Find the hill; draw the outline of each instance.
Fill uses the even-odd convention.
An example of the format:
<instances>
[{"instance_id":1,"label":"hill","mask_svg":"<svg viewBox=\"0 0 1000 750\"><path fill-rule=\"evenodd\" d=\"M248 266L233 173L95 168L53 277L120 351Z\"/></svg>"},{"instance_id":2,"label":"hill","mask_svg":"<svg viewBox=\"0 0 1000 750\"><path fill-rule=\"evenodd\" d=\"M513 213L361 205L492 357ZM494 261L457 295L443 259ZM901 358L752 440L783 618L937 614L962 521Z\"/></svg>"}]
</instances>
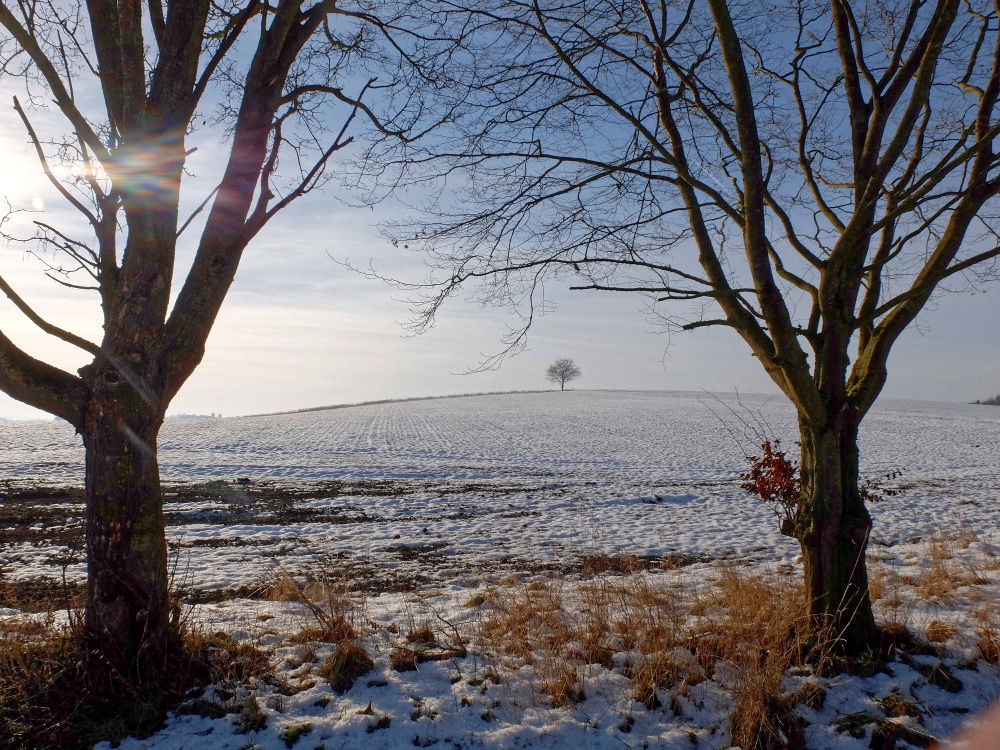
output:
<instances>
[{"instance_id":1,"label":"hill","mask_svg":"<svg viewBox=\"0 0 1000 750\"><path fill-rule=\"evenodd\" d=\"M268 671L219 684L152 738L123 742L123 748L254 747L279 750L303 736L309 747L587 748L725 746L733 741L730 713L753 684L760 705L790 705L811 749L862 750L903 711L912 730L941 738L1000 693L1000 672L988 663L991 643L1000 644L1000 532L1000 508L994 501L1000 477L1000 412L967 405L884 402L868 417L861 441L864 474L903 469L904 494L873 506L872 580L879 618L922 643L921 652L899 644L888 674L821 676L781 645L792 628L800 561L795 543L779 534L772 513L738 489L743 463L737 414L745 413L793 447L795 414L779 399L675 393L566 391L391 402L270 416L168 421L160 445L169 546L176 560L175 590L188 607L185 621L207 631L222 629L261 657ZM49 422L0 424L7 495L0 502L2 606L51 606L53 592L78 592L86 572L79 551L84 510L69 487L82 480L82 450L69 425ZM373 660L372 671L343 692L335 691L323 666L339 647L330 628L343 617ZM21 616L7 608L0 624Z\"/></svg>"}]
</instances>

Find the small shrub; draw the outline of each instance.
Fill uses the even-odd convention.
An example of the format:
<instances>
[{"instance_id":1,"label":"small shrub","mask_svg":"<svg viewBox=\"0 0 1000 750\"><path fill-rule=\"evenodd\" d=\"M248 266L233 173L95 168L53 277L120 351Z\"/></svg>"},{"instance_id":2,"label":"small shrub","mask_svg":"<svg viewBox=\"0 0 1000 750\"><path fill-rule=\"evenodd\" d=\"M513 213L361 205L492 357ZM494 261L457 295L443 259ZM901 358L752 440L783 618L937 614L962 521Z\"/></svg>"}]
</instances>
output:
<instances>
[{"instance_id":1,"label":"small shrub","mask_svg":"<svg viewBox=\"0 0 1000 750\"><path fill-rule=\"evenodd\" d=\"M761 455L744 455L749 470L740 475L742 490L770 505L779 518L781 534L795 536L797 513L801 490L801 483L798 463L787 457L786 452L780 449L780 439L762 439L760 445ZM881 502L888 497L900 495L903 489L885 485L901 476L901 471L895 470L880 476L864 478L859 482L858 491L863 501L871 503ZM760 434L755 431L759 439Z\"/></svg>"},{"instance_id":2,"label":"small shrub","mask_svg":"<svg viewBox=\"0 0 1000 750\"><path fill-rule=\"evenodd\" d=\"M902 494L903 490L899 487L886 486L885 482L892 482L902 476L902 471L897 469L875 477L867 477L862 479L859 484L859 493L864 501L870 503L878 503L889 497L893 497Z\"/></svg>"},{"instance_id":3,"label":"small shrub","mask_svg":"<svg viewBox=\"0 0 1000 750\"><path fill-rule=\"evenodd\" d=\"M782 533L791 535L794 528L797 507L800 495L800 483L798 465L787 458L786 453L780 449L780 439L762 441L760 456L747 455L745 458L750 470L740 475L742 489L750 494L771 505L781 521Z\"/></svg>"}]
</instances>

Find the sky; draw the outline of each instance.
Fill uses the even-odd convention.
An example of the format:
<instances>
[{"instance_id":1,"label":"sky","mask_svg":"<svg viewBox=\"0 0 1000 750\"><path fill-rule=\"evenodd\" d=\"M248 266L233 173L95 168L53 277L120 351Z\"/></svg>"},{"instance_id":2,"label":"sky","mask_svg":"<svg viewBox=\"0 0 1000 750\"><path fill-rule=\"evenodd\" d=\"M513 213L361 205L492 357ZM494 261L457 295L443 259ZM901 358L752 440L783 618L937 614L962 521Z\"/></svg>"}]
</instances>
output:
<instances>
[{"instance_id":1,"label":"sky","mask_svg":"<svg viewBox=\"0 0 1000 750\"><path fill-rule=\"evenodd\" d=\"M348 270L343 262L362 268L372 265L385 275L419 280L426 274L420 252L393 247L378 231L378 222L397 215L391 201L372 209L349 205L334 181L325 191L309 193L277 217L248 248L234 285L209 340L204 361L172 403L167 413L243 415L385 399L552 388L543 373L555 358L572 358L583 372L571 388L778 393L738 336L721 328L668 335L647 313L642 296L568 291L569 281L551 283L545 290L551 310L533 325L526 351L505 361L499 369L475 372L484 358L503 350L502 336L517 321L506 311L454 299L443 307L434 329L415 337L402 328L410 313L401 291ZM943 294L902 337L891 356L889 380L882 397L962 402L990 397L1000 390L1000 287L980 294ZM99 342L100 321L96 295L68 290L45 278L40 262L27 252L35 245L0 242L0 272L36 310L55 324ZM38 218L61 227L71 218L39 170L7 97L0 97L0 148L3 158L0 193L16 211L7 228ZM32 355L73 372L89 358L35 329L7 299L0 299L0 328ZM216 134L204 133L189 166L195 177L211 174L222 154ZM34 418L47 416L0 394L0 418ZM189 209L202 199L197 189L185 199ZM190 257L190 248L181 247L179 270Z\"/></svg>"}]
</instances>

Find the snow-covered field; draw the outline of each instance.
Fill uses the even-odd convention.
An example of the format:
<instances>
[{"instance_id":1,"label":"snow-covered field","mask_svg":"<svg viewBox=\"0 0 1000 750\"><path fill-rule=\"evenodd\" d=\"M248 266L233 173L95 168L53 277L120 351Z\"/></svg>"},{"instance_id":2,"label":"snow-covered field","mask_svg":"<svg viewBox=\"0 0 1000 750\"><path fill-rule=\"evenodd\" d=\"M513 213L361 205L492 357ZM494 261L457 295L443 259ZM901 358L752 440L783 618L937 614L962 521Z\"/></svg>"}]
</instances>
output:
<instances>
[{"instance_id":1,"label":"snow-covered field","mask_svg":"<svg viewBox=\"0 0 1000 750\"><path fill-rule=\"evenodd\" d=\"M767 423L766 431L792 449L796 436L794 413L780 398L655 392L573 391L462 397L369 405L264 417L167 420L158 451L165 484L168 540L177 557L178 586L189 592L247 591L270 584L283 572L354 581L373 634L405 622L469 622L469 597L520 573L569 586L588 576L586 561L624 555L670 563L638 575L683 586L716 576L721 560L797 576L797 544L779 534L773 513L738 489L743 450L754 448L740 421ZM321 683L290 696L257 686L268 727L248 734L238 734L235 718L174 717L160 734L125 747L283 748L285 727L311 724L296 747L350 748L423 746L508 748L728 747L729 696L711 679L695 687L687 709L636 710L620 673L595 666L586 678L585 700L572 707L552 708L535 692L517 687L517 674L489 690L472 690L464 676L477 669L474 656L424 664L414 673L389 669L386 642L372 635L376 669L342 697ZM833 728L836 718L868 710L896 688L926 709L920 720L931 735L947 737L965 717L1000 696L997 668L975 661L972 612L984 604L996 610L999 572L987 564L1000 550L1000 407L884 401L868 416L862 429L862 475L877 476L900 468L904 493L874 506L873 553L882 569L902 579L925 564L934 539L964 539L960 551L980 571L977 603L961 596L908 603L907 616L918 630L937 618L960 626L945 661L964 685L957 695L929 683L914 665L896 664L891 675L832 678L823 708L804 708L809 749L868 747L870 730L859 739ZM58 485L82 482L82 448L70 427L56 422L0 422L0 478ZM47 577L81 581L85 567L73 547L83 508L67 501L64 516L38 523L38 539L20 539L0 547L0 570L8 581ZM276 664L301 682L311 667L296 661L286 635L303 625L295 604L234 599L195 607L191 618L276 648ZM392 722L372 732L369 707ZM624 715L635 716L629 733L621 730Z\"/></svg>"}]
</instances>

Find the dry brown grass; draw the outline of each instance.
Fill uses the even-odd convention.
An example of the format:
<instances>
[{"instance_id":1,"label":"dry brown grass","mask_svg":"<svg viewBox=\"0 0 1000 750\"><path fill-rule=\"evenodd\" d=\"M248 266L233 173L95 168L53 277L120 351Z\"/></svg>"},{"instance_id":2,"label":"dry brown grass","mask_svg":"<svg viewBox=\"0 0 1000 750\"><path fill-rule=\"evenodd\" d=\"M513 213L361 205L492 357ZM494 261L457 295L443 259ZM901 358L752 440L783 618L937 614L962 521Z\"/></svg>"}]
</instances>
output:
<instances>
[{"instance_id":1,"label":"dry brown grass","mask_svg":"<svg viewBox=\"0 0 1000 750\"><path fill-rule=\"evenodd\" d=\"M74 648L70 630L54 625L52 617L21 621L4 621L0 630L0 735L13 747L21 744L30 747L40 728L37 724L58 721L57 717L39 717L32 710L32 697L47 686L52 684L72 654Z\"/></svg>"},{"instance_id":2,"label":"dry brown grass","mask_svg":"<svg viewBox=\"0 0 1000 750\"><path fill-rule=\"evenodd\" d=\"M680 641L669 597L639 577L631 576L624 579L598 581L571 589L560 583L517 585L492 589L480 613L476 646L504 666L515 668L525 664L533 666L538 678L538 688L555 707L575 703L583 699L583 677L589 664L613 667L612 655L622 650L630 654L629 674L634 681L649 684L665 682L659 673L667 668L661 655L671 651Z\"/></svg>"},{"instance_id":3,"label":"dry brown grass","mask_svg":"<svg viewBox=\"0 0 1000 750\"><path fill-rule=\"evenodd\" d=\"M531 664L536 675L538 692L547 696L552 706L571 705L584 699L584 679L590 664L620 667L631 682L632 698L652 709L668 704L677 714L683 712L683 696L690 694L691 687L713 675L731 690L735 699L731 720L733 743L748 749L771 747L779 737L799 737L802 731L790 708L799 698L783 695L781 682L789 667L800 659L802 589L785 576L750 574L733 567L722 570L719 580L692 595L679 590L667 576L642 574L600 579L573 587L563 582L498 587L491 590L481 608L475 645L478 651L494 658L501 667L513 670ZM615 664L614 654L625 654L625 664Z\"/></svg>"},{"instance_id":4,"label":"dry brown grass","mask_svg":"<svg viewBox=\"0 0 1000 750\"><path fill-rule=\"evenodd\" d=\"M127 736L146 737L161 726L167 711L175 707L191 688L228 677L244 682L252 669L239 666L250 662L259 663L256 652L251 656L226 635L205 636L183 628L172 630L165 655L173 668L141 680L106 667L110 662L85 638L80 613L72 613L68 622L51 614L20 619L10 618L0 622L0 748L34 749L91 747L103 739L116 744Z\"/></svg>"},{"instance_id":5,"label":"dry brown grass","mask_svg":"<svg viewBox=\"0 0 1000 750\"><path fill-rule=\"evenodd\" d=\"M977 538L970 531L951 535L937 534L927 540L924 558L927 562L917 575L913 575L903 578L903 582L913 586L922 598L944 603L953 601L968 587L978 586L989 582L972 555L968 553L969 547Z\"/></svg>"},{"instance_id":6,"label":"dry brown grass","mask_svg":"<svg viewBox=\"0 0 1000 750\"><path fill-rule=\"evenodd\" d=\"M995 665L1000 665L1000 615L995 605L978 609L975 613L975 633L977 637L977 646L982 659L988 663Z\"/></svg>"},{"instance_id":7,"label":"dry brown grass","mask_svg":"<svg viewBox=\"0 0 1000 750\"><path fill-rule=\"evenodd\" d=\"M438 643L438 639L430 622L424 622L410 628L405 635L405 639L408 643L426 647L435 647Z\"/></svg>"},{"instance_id":8,"label":"dry brown grass","mask_svg":"<svg viewBox=\"0 0 1000 750\"><path fill-rule=\"evenodd\" d=\"M278 601L289 601L301 604L309 622L295 634L292 640L307 648L316 642L332 644L334 649L315 673L327 682L336 693L344 693L351 688L358 678L370 672L374 667L374 662L364 646L361 631L368 623L364 613L364 603L349 596L347 580L337 582L311 579L299 580L286 572L281 572L271 587L271 599Z\"/></svg>"},{"instance_id":9,"label":"dry brown grass","mask_svg":"<svg viewBox=\"0 0 1000 750\"><path fill-rule=\"evenodd\" d=\"M542 693L550 697L551 705L556 708L575 705L583 701L585 697L582 678L578 670L570 664L560 663L547 670L548 676L541 682L540 689Z\"/></svg>"},{"instance_id":10,"label":"dry brown grass","mask_svg":"<svg viewBox=\"0 0 1000 750\"><path fill-rule=\"evenodd\" d=\"M912 584L912 580L906 579L895 570L888 566L885 561L869 559L869 593L884 636L891 638L898 636L903 639L909 636L916 605L916 598L905 590Z\"/></svg>"},{"instance_id":11,"label":"dry brown grass","mask_svg":"<svg viewBox=\"0 0 1000 750\"><path fill-rule=\"evenodd\" d=\"M466 657L466 641L477 654L474 663L456 668L456 681L468 678L470 687L493 682L514 693L514 679L526 679L535 699L554 707L570 707L585 700L588 680L599 666L614 670L627 691L622 717L626 719L643 704L650 709L665 707L682 717L698 699L700 682L711 678L732 695L731 742L747 750L794 748L804 732L793 708L799 703L821 705L825 692L816 686L787 693L782 684L791 667L814 669L823 651L804 652L803 593L796 577L754 572L732 565L714 569L714 580L682 585L682 573L652 570L624 557L602 562L603 574L579 584L560 579L527 583L511 580L475 594L453 624L443 619L425 600L398 622L379 626L368 619L363 603L351 598L345 585L279 575L270 586L272 600L298 603L306 619L294 638L296 659L305 676L325 678L340 693L375 666L363 643L377 634L392 669L415 670L424 662ZM973 540L941 537L927 542L923 573L903 577L881 560L871 562L871 592L887 629L912 626L913 602L924 596L930 581L973 587L983 581L971 559ZM61 642L49 623L35 619L0 632L0 722L0 733L15 736L19 729L7 707L18 702L9 696L27 684L25 675L39 676L58 668ZM188 633L188 646L212 662L212 681L224 685L273 679L271 652L220 634ZM983 607L975 624L983 659L1000 664L1000 622L993 607ZM261 719L244 692L233 689L226 705L204 705L199 711L239 711L252 729ZM932 618L923 629L928 641L942 643L956 636L956 626ZM330 654L320 666L319 653Z\"/></svg>"},{"instance_id":12,"label":"dry brown grass","mask_svg":"<svg viewBox=\"0 0 1000 750\"><path fill-rule=\"evenodd\" d=\"M273 650L262 648L254 643L237 641L228 633L221 631L207 633L196 630L188 633L185 640L188 649L194 653L203 655L210 665L211 672L210 677L211 682L230 687L242 685L259 680L270 679L275 675L272 662Z\"/></svg>"},{"instance_id":13,"label":"dry brown grass","mask_svg":"<svg viewBox=\"0 0 1000 750\"><path fill-rule=\"evenodd\" d=\"M633 682L633 698L649 707L658 706L661 702L657 692L672 689L684 684L693 684L703 680L706 676L688 647L686 625L687 619L686 604L669 582L655 584L646 576L608 585L596 590L604 597L608 608L616 614L611 619L613 636L619 648L629 654L626 672Z\"/></svg>"},{"instance_id":14,"label":"dry brown grass","mask_svg":"<svg viewBox=\"0 0 1000 750\"><path fill-rule=\"evenodd\" d=\"M354 598L349 594L347 582L319 581L311 579L300 580L282 571L269 587L269 598L273 601L293 602L299 604L304 612L306 622L293 637L293 641L304 644L315 642L338 644L344 641L360 641L360 633L367 624L364 601Z\"/></svg>"},{"instance_id":15,"label":"dry brown grass","mask_svg":"<svg viewBox=\"0 0 1000 750\"><path fill-rule=\"evenodd\" d=\"M899 583L899 575L888 566L882 558L869 557L867 561L869 584L869 595L872 602L877 602L881 600L897 587Z\"/></svg>"},{"instance_id":16,"label":"dry brown grass","mask_svg":"<svg viewBox=\"0 0 1000 750\"><path fill-rule=\"evenodd\" d=\"M419 620L412 611L407 613L405 628L394 622L384 627L383 635L386 636L390 669L399 672L414 671L423 663L457 659L467 657L466 639L458 625L444 617L428 604L424 602L421 606L425 613Z\"/></svg>"},{"instance_id":17,"label":"dry brown grass","mask_svg":"<svg viewBox=\"0 0 1000 750\"><path fill-rule=\"evenodd\" d=\"M562 592L554 585L541 586L529 584L525 585L498 588L491 591L487 603L491 612L479 624L478 642L495 652L531 665L542 654L562 654L568 645L574 641L575 635L571 612L563 606Z\"/></svg>"},{"instance_id":18,"label":"dry brown grass","mask_svg":"<svg viewBox=\"0 0 1000 750\"><path fill-rule=\"evenodd\" d=\"M576 645L581 634L577 627L588 618L581 619L565 604L561 587L556 584L533 583L492 588L482 610L475 643L482 652L495 659L503 667L515 669L525 664L534 666L538 679L540 692L548 696L554 705L567 705L577 695L570 687L577 682L577 671L581 661Z\"/></svg>"},{"instance_id":19,"label":"dry brown grass","mask_svg":"<svg viewBox=\"0 0 1000 750\"><path fill-rule=\"evenodd\" d=\"M358 678L370 672L374 667L374 663L364 647L359 642L349 639L344 639L337 644L333 652L317 671L318 675L329 682L331 689L338 693L342 694L351 688Z\"/></svg>"},{"instance_id":20,"label":"dry brown grass","mask_svg":"<svg viewBox=\"0 0 1000 750\"><path fill-rule=\"evenodd\" d=\"M798 730L792 724L788 698L782 694L781 682L788 668L800 658L800 642L802 630L803 595L801 587L788 579L773 575L751 574L734 567L723 568L717 584L702 592L696 607L701 614L701 621L693 635L694 650L706 670L717 671L719 666L727 667L728 679L720 677L732 690L734 705L729 719L733 744L749 750L774 746L781 736L798 735Z\"/></svg>"},{"instance_id":21,"label":"dry brown grass","mask_svg":"<svg viewBox=\"0 0 1000 750\"><path fill-rule=\"evenodd\" d=\"M933 619L927 625L925 629L925 636L927 640L932 643L943 643L956 635L959 629L953 624L937 619Z\"/></svg>"},{"instance_id":22,"label":"dry brown grass","mask_svg":"<svg viewBox=\"0 0 1000 750\"><path fill-rule=\"evenodd\" d=\"M597 575L607 573L625 575L636 573L651 567L651 562L632 554L609 555L605 554L597 554L593 555L585 555L581 561L581 572L585 575Z\"/></svg>"}]
</instances>

